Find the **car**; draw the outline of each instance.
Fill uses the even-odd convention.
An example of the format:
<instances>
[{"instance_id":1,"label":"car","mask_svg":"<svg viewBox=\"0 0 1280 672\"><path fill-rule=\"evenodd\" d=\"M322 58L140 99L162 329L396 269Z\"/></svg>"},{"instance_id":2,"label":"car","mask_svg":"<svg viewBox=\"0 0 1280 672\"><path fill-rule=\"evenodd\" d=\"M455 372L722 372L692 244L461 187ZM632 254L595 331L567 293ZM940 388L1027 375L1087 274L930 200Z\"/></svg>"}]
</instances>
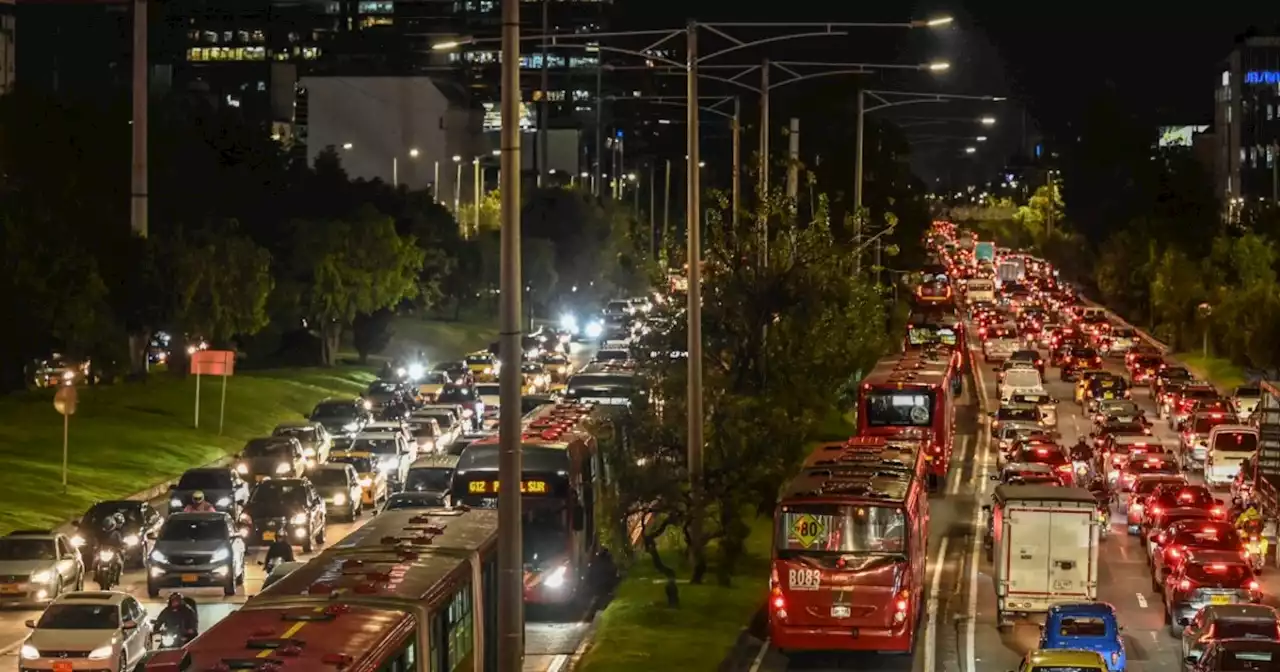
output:
<instances>
[{"instance_id":1,"label":"car","mask_svg":"<svg viewBox=\"0 0 1280 672\"><path fill-rule=\"evenodd\" d=\"M250 439L235 459L235 472L247 481L257 483L274 478L299 478L305 473L307 466L301 442L292 436L271 437Z\"/></svg>"},{"instance_id":2,"label":"car","mask_svg":"<svg viewBox=\"0 0 1280 672\"><path fill-rule=\"evenodd\" d=\"M197 492L202 493L206 501L210 502L216 510L225 512L238 519L244 503L248 498L250 486L233 467L203 467L187 470L169 490L169 513L181 512L186 505L192 503L192 496Z\"/></svg>"},{"instance_id":3,"label":"car","mask_svg":"<svg viewBox=\"0 0 1280 672\"><path fill-rule=\"evenodd\" d=\"M1072 381L1084 371L1097 370L1102 369L1102 359L1096 350L1090 347L1073 347L1063 358L1060 365L1060 376L1062 381Z\"/></svg>"},{"instance_id":4,"label":"car","mask_svg":"<svg viewBox=\"0 0 1280 672\"><path fill-rule=\"evenodd\" d=\"M85 576L85 565L67 535L47 530L14 531L0 538L0 606L33 606L53 601L62 591L83 589Z\"/></svg>"},{"instance_id":5,"label":"car","mask_svg":"<svg viewBox=\"0 0 1280 672\"><path fill-rule=\"evenodd\" d=\"M1027 652L1016 672L1109 672L1108 664L1102 655L1095 651L1064 649L1038 649Z\"/></svg>"},{"instance_id":6,"label":"car","mask_svg":"<svg viewBox=\"0 0 1280 672\"><path fill-rule=\"evenodd\" d=\"M1091 421L1096 427L1110 420L1115 420L1123 422L1141 422L1145 425L1150 426L1150 422L1145 418L1145 412L1131 399L1099 400Z\"/></svg>"},{"instance_id":7,"label":"car","mask_svg":"<svg viewBox=\"0 0 1280 672\"><path fill-rule=\"evenodd\" d=\"M222 512L172 513L162 527L150 556L147 579L147 593L152 600L158 597L162 588L221 587L226 596L234 595L245 578L245 541L229 515Z\"/></svg>"},{"instance_id":8,"label":"car","mask_svg":"<svg viewBox=\"0 0 1280 672\"><path fill-rule=\"evenodd\" d=\"M1262 395L1261 387L1254 385L1243 385L1236 388L1232 395L1231 400L1237 415L1242 421L1248 421L1252 416L1260 403Z\"/></svg>"},{"instance_id":9,"label":"car","mask_svg":"<svg viewBox=\"0 0 1280 672\"><path fill-rule=\"evenodd\" d=\"M1066 453L1060 446L1050 443L1038 443L1026 442L1015 446L1007 458L1009 462L1035 463L1047 465L1058 472L1062 486L1071 487L1074 483L1074 466Z\"/></svg>"},{"instance_id":10,"label":"car","mask_svg":"<svg viewBox=\"0 0 1280 672\"><path fill-rule=\"evenodd\" d=\"M500 375L501 364L493 353L486 350L480 350L465 356L466 366L477 381L494 380Z\"/></svg>"},{"instance_id":11,"label":"car","mask_svg":"<svg viewBox=\"0 0 1280 672\"><path fill-rule=\"evenodd\" d=\"M1160 534L1174 524L1185 521L1195 521L1203 523L1213 522L1210 512L1198 507L1178 507L1164 511L1156 522L1147 528L1145 547L1149 558L1160 552Z\"/></svg>"},{"instance_id":12,"label":"car","mask_svg":"<svg viewBox=\"0 0 1280 672\"><path fill-rule=\"evenodd\" d=\"M356 398L348 398L342 399L332 398L321 401L317 404L309 415L305 416L308 420L319 423L334 437L357 433L364 425L373 421L372 404L364 399Z\"/></svg>"},{"instance_id":13,"label":"car","mask_svg":"<svg viewBox=\"0 0 1280 672\"><path fill-rule=\"evenodd\" d=\"M1140 354L1136 356L1131 352L1126 355L1127 360L1126 365L1132 381L1135 386L1150 386L1160 367L1165 362L1160 354Z\"/></svg>"},{"instance_id":14,"label":"car","mask_svg":"<svg viewBox=\"0 0 1280 672\"><path fill-rule=\"evenodd\" d=\"M400 489L407 474L408 468L416 456L410 453L408 444L401 432L360 433L350 445L348 451L373 455L377 461L377 469L386 474L388 482L394 491Z\"/></svg>"},{"instance_id":15,"label":"car","mask_svg":"<svg viewBox=\"0 0 1280 672\"><path fill-rule=\"evenodd\" d=\"M1195 664L1209 645L1215 640L1244 639L1263 641L1280 640L1280 614L1273 607L1253 604L1237 604L1233 605L1209 605L1200 610L1181 633L1181 649L1184 662Z\"/></svg>"},{"instance_id":16,"label":"car","mask_svg":"<svg viewBox=\"0 0 1280 672\"><path fill-rule=\"evenodd\" d=\"M148 502L133 500L111 500L98 502L91 506L82 517L71 524L78 530L71 536L71 545L76 548L87 566L92 566L98 549L99 542L103 536L103 523L107 517L119 515L123 520L122 538L125 546L124 555L126 562L143 567L153 539L163 522L163 518Z\"/></svg>"},{"instance_id":17,"label":"car","mask_svg":"<svg viewBox=\"0 0 1280 672\"><path fill-rule=\"evenodd\" d=\"M1157 533L1149 557L1153 589L1159 590L1168 574L1193 550L1219 551L1244 555L1245 544L1232 523L1195 518L1189 518L1171 523Z\"/></svg>"},{"instance_id":18,"label":"car","mask_svg":"<svg viewBox=\"0 0 1280 672\"><path fill-rule=\"evenodd\" d=\"M1125 648L1120 635L1121 627L1118 623L1115 609L1111 604L1103 602L1058 603L1049 609L1039 642L1040 650L1089 650L1101 654L1107 663L1109 672L1120 672L1124 670L1127 662Z\"/></svg>"},{"instance_id":19,"label":"car","mask_svg":"<svg viewBox=\"0 0 1280 672\"><path fill-rule=\"evenodd\" d=\"M497 383L482 383L477 385L475 389L486 409L495 409L501 407L501 398L500 385Z\"/></svg>"},{"instance_id":20,"label":"car","mask_svg":"<svg viewBox=\"0 0 1280 672\"><path fill-rule=\"evenodd\" d=\"M1099 378L1113 379L1115 374L1098 369L1080 371L1079 376L1075 379L1073 389L1073 400L1083 408L1085 406L1088 396L1088 391L1093 381Z\"/></svg>"},{"instance_id":21,"label":"car","mask_svg":"<svg viewBox=\"0 0 1280 672\"><path fill-rule=\"evenodd\" d=\"M265 545L281 540L302 546L304 552L311 553L316 545L325 542L326 503L307 478L287 479L274 479L261 483L255 487L245 508L245 512L252 526L246 543L259 543Z\"/></svg>"},{"instance_id":22,"label":"car","mask_svg":"<svg viewBox=\"0 0 1280 672\"><path fill-rule=\"evenodd\" d=\"M1191 620L1200 609L1209 605L1256 603L1261 600L1260 585L1252 569L1238 553L1215 551L1192 550L1187 553L1184 558L1169 574L1163 582L1163 594L1165 606L1165 621L1173 637L1180 637L1183 627L1190 624Z\"/></svg>"},{"instance_id":23,"label":"car","mask_svg":"<svg viewBox=\"0 0 1280 672\"><path fill-rule=\"evenodd\" d=\"M1274 670L1280 662L1280 642L1251 639L1227 639L1211 641L1191 672L1226 672Z\"/></svg>"},{"instance_id":24,"label":"car","mask_svg":"<svg viewBox=\"0 0 1280 672\"><path fill-rule=\"evenodd\" d=\"M433 403L445 386L450 384L452 380L449 374L444 371L432 371L426 373L418 382L418 387L417 398L422 403Z\"/></svg>"},{"instance_id":25,"label":"car","mask_svg":"<svg viewBox=\"0 0 1280 672\"><path fill-rule=\"evenodd\" d=\"M466 423L462 419L462 412L460 408L427 407L416 411L408 419L410 424L422 421L434 421L439 428L440 432L436 439L436 450L445 450L464 433Z\"/></svg>"},{"instance_id":26,"label":"car","mask_svg":"<svg viewBox=\"0 0 1280 672\"><path fill-rule=\"evenodd\" d=\"M408 430L417 444L419 455L434 454L443 449L443 432L437 420L432 418L419 416L411 416L407 423Z\"/></svg>"},{"instance_id":27,"label":"car","mask_svg":"<svg viewBox=\"0 0 1280 672\"><path fill-rule=\"evenodd\" d=\"M1127 381L1120 376L1108 375L1100 375L1095 377L1090 381L1083 394L1084 407L1086 414L1095 412L1099 402L1127 398L1131 396Z\"/></svg>"},{"instance_id":28,"label":"car","mask_svg":"<svg viewBox=\"0 0 1280 672\"><path fill-rule=\"evenodd\" d=\"M25 622L31 631L19 649L20 669L24 671L49 670L92 670L96 672L129 672L150 650L153 627L144 608L134 597L119 591L74 591L61 596L54 600L37 619Z\"/></svg>"},{"instance_id":29,"label":"car","mask_svg":"<svg viewBox=\"0 0 1280 672\"><path fill-rule=\"evenodd\" d=\"M1225 521L1227 513L1224 501L1217 498L1205 485L1181 484L1162 484L1151 491L1143 503L1142 526L1163 526L1160 520L1166 512L1180 508L1201 508L1207 510L1212 520ZM1154 478L1149 476L1142 478Z\"/></svg>"},{"instance_id":30,"label":"car","mask_svg":"<svg viewBox=\"0 0 1280 672\"><path fill-rule=\"evenodd\" d=\"M459 459L459 455L438 454L421 457L411 465L405 483L404 492L434 494L443 497L451 494L452 480Z\"/></svg>"},{"instance_id":31,"label":"car","mask_svg":"<svg viewBox=\"0 0 1280 672\"><path fill-rule=\"evenodd\" d=\"M348 465L356 472L361 490L361 508L367 507L375 511L379 504L385 502L390 493L390 488L386 471L379 469L378 462L378 457L371 453L362 451L340 451L335 453L331 459L331 463Z\"/></svg>"},{"instance_id":32,"label":"car","mask_svg":"<svg viewBox=\"0 0 1280 672\"><path fill-rule=\"evenodd\" d=\"M306 421L281 423L272 432L272 436L287 436L297 439L303 447L303 455L308 469L327 462L332 446L332 438L323 425L317 422Z\"/></svg>"},{"instance_id":33,"label":"car","mask_svg":"<svg viewBox=\"0 0 1280 672\"><path fill-rule=\"evenodd\" d=\"M1153 437L1121 434L1108 436L1098 447L1096 455L1100 461L1099 473L1105 475L1109 484L1113 486L1118 484L1122 472L1131 461L1141 459L1149 455L1166 455L1173 459L1172 452L1159 440Z\"/></svg>"},{"instance_id":34,"label":"car","mask_svg":"<svg viewBox=\"0 0 1280 672\"><path fill-rule=\"evenodd\" d=\"M397 380L375 380L368 387L362 397L368 402L370 410L375 414L389 410L402 408L408 405L410 401L410 396L404 382Z\"/></svg>"},{"instance_id":35,"label":"car","mask_svg":"<svg viewBox=\"0 0 1280 672\"><path fill-rule=\"evenodd\" d=\"M1165 474L1176 475L1181 473L1177 460L1174 456L1163 454L1146 454L1140 459L1130 459L1121 471L1117 482L1120 492L1127 493L1131 491L1132 486L1138 477L1143 474Z\"/></svg>"},{"instance_id":36,"label":"car","mask_svg":"<svg viewBox=\"0 0 1280 672\"><path fill-rule=\"evenodd\" d=\"M1150 495L1163 487L1182 487L1187 486L1185 478L1180 475L1156 474L1147 474L1136 477L1127 498L1123 500L1121 508L1126 512L1128 530L1129 534L1136 535L1143 529L1145 521L1149 519L1149 505Z\"/></svg>"},{"instance_id":37,"label":"car","mask_svg":"<svg viewBox=\"0 0 1280 672\"><path fill-rule=\"evenodd\" d=\"M362 514L364 507L359 475L351 464L343 463L333 463L318 466L309 472L308 478L325 503L327 519L342 519L353 521Z\"/></svg>"},{"instance_id":38,"label":"car","mask_svg":"<svg viewBox=\"0 0 1280 672\"><path fill-rule=\"evenodd\" d=\"M380 421L371 423L362 430L361 435L369 434L390 433L400 435L404 440L407 452L411 461L416 458L421 450L416 435L407 419L392 421Z\"/></svg>"}]
</instances>

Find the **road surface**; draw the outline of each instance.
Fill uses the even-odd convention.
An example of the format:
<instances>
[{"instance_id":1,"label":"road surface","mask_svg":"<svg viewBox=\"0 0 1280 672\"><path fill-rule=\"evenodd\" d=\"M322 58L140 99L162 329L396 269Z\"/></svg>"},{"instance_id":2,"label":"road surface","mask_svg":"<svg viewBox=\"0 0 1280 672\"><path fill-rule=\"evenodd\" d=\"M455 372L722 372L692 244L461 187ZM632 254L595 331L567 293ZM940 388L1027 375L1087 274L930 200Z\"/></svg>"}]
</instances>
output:
<instances>
[{"instance_id":1,"label":"road surface","mask_svg":"<svg viewBox=\"0 0 1280 672\"><path fill-rule=\"evenodd\" d=\"M991 565L981 547L981 504L989 502L995 483L988 478L996 471L994 451L987 445L988 437L977 421L979 409L995 409L996 386L993 368L982 363L980 350L974 355L974 377L959 402L954 466L943 492L931 497L930 560L927 572L929 613L922 617L914 656L852 655L785 656L765 646L740 667L749 672L862 670L892 672L998 672L1017 669L1023 656L1038 645L1039 627L1026 621L1003 633L996 629L995 600ZM1181 669L1180 644L1164 627L1162 596L1152 590L1147 558L1136 537L1127 536L1123 516L1113 508L1111 533L1101 542L1098 598L1116 607L1127 652L1129 672L1162 672ZM1073 383L1060 382L1057 369L1046 369L1046 390L1059 401L1059 430L1065 447L1090 431L1090 424L1073 401ZM1134 399L1153 421L1155 438L1176 443L1177 437L1164 420L1158 420L1146 388L1134 388ZM1260 578L1265 604L1280 607L1280 572L1271 567ZM1123 373L1122 361L1109 360L1107 369ZM1199 474L1188 474L1191 482L1200 482ZM1229 502L1226 491L1218 495Z\"/></svg>"},{"instance_id":2,"label":"road surface","mask_svg":"<svg viewBox=\"0 0 1280 672\"><path fill-rule=\"evenodd\" d=\"M562 616L541 618L536 614L529 614L526 626L526 659L523 672L560 672L583 644L588 633L592 614L584 613L577 618ZM194 588L181 591L196 600L202 631L235 610L251 596L260 591L265 575L263 568L256 563L265 558L265 548L250 548L250 560L244 585L235 596L225 597L220 588ZM24 625L27 620L40 618L41 610L6 610L0 614L0 669L17 669L19 649L29 631ZM126 572L118 589L135 596L154 618L164 608L169 591L163 591L159 599L151 601L146 594L146 578L143 570L133 569ZM331 545L362 526L372 517L367 513L354 522L330 524L326 533ZM575 344L570 358L576 369L589 361L594 349ZM151 503L161 512L168 509L167 496ZM314 556L295 551L298 560L304 561ZM97 589L90 576L86 581L86 590Z\"/></svg>"}]
</instances>

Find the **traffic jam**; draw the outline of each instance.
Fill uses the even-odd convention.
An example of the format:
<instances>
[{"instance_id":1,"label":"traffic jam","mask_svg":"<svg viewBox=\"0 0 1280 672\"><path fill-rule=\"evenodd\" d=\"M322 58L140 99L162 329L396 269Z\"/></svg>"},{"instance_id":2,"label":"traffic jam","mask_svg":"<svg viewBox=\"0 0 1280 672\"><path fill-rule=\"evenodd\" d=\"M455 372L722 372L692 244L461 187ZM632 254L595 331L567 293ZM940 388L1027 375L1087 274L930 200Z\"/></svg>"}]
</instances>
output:
<instances>
[{"instance_id":1,"label":"traffic jam","mask_svg":"<svg viewBox=\"0 0 1280 672\"><path fill-rule=\"evenodd\" d=\"M938 221L927 236L932 259L912 280L918 284L900 351L882 359L858 386L858 436L818 447L783 492L776 509L767 647L795 660L822 652L917 653L916 669L1110 672L1178 669L1190 671L1280 670L1280 619L1268 581L1275 573L1276 482L1280 482L1280 392L1265 382L1221 391L1168 356L1159 344L1076 293L1046 261L997 246ZM948 500L971 493L976 502L972 524L962 520ZM976 401L976 421L961 420L966 398ZM960 536L931 526L977 528Z\"/></svg>"},{"instance_id":2,"label":"traffic jam","mask_svg":"<svg viewBox=\"0 0 1280 672\"><path fill-rule=\"evenodd\" d=\"M219 663L228 640L244 643L263 628L245 609L313 563L346 562L339 548L366 545L374 554L388 542L370 531L460 511L496 508L497 489L499 378L505 378L495 346L431 366L422 355L389 362L361 396L321 400L310 412L248 442L225 464L188 469L159 499L98 501L66 530L25 530L0 537L0 603L15 616L0 625L0 635L17 639L5 652L17 658L17 669L62 672L85 670L267 669ZM524 524L527 604L554 607L585 605L606 592L617 574L594 526L596 444L584 421L599 404L627 404L639 388L630 354L636 338L665 324L648 297L612 301L584 327L539 328L524 337L519 371L523 403L512 411L524 417ZM530 623L527 636L549 651L573 653L587 629L570 623ZM490 539L472 550L488 572L496 550L496 521L481 516L462 542ZM165 651L183 649L194 656L197 635L213 657L195 667L148 660ZM400 669L399 652L370 645L371 669ZM455 573L437 577L422 569L419 578L433 597L457 584ZM430 669L452 669L462 634L455 645L431 654ZM456 629L482 629L458 615L458 604L438 604ZM477 584L474 600L488 602L483 611L497 613L492 594ZM440 553L470 565L472 556L442 545ZM341 637L334 645L368 645L368 639ZM550 621L578 616L552 611ZM322 654L314 666L333 667ZM380 526L377 519L405 514Z\"/></svg>"}]
</instances>

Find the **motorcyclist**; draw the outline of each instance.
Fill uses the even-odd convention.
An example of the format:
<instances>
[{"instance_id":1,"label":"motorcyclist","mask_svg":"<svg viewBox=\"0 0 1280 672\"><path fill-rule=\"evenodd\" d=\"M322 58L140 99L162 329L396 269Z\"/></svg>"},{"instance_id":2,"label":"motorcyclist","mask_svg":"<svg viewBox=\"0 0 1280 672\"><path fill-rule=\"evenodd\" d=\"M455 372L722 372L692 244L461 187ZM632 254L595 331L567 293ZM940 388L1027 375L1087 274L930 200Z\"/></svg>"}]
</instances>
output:
<instances>
[{"instance_id":1,"label":"motorcyclist","mask_svg":"<svg viewBox=\"0 0 1280 672\"><path fill-rule=\"evenodd\" d=\"M1239 529L1261 524L1261 515L1252 501L1250 501L1245 504L1244 510L1235 518L1235 526Z\"/></svg>"},{"instance_id":2,"label":"motorcyclist","mask_svg":"<svg viewBox=\"0 0 1280 672\"><path fill-rule=\"evenodd\" d=\"M264 566L269 572L280 563L287 562L294 562L295 558L292 545L286 541L277 538L268 548L264 562Z\"/></svg>"},{"instance_id":3,"label":"motorcyclist","mask_svg":"<svg viewBox=\"0 0 1280 672\"><path fill-rule=\"evenodd\" d=\"M117 584L123 571L123 554L125 546L123 539L124 516L117 512L103 518L101 525L101 535L94 564L95 580L102 590L109 590Z\"/></svg>"},{"instance_id":4,"label":"motorcyclist","mask_svg":"<svg viewBox=\"0 0 1280 672\"><path fill-rule=\"evenodd\" d=\"M180 593L175 592L169 595L168 604L157 618L157 626L162 633L175 635L176 640L172 646L179 647L195 637L198 633L198 615L191 602Z\"/></svg>"},{"instance_id":5,"label":"motorcyclist","mask_svg":"<svg viewBox=\"0 0 1280 672\"><path fill-rule=\"evenodd\" d=\"M206 500L204 493L200 491L193 492L191 504L184 507L183 511L188 513L193 512L213 512L217 509Z\"/></svg>"}]
</instances>

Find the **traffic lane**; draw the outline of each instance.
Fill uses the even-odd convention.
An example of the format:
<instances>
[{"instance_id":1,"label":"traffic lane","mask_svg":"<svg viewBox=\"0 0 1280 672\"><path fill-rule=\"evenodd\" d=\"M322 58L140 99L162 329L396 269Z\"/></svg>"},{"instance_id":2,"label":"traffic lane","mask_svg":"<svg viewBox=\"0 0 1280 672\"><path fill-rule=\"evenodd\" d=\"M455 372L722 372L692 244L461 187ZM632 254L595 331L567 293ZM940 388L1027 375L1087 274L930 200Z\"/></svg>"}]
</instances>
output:
<instances>
[{"instance_id":1,"label":"traffic lane","mask_svg":"<svg viewBox=\"0 0 1280 672\"><path fill-rule=\"evenodd\" d=\"M870 652L784 653L772 648L767 641L747 672L834 672L838 670L861 669L879 672L933 672L944 669L955 670L959 655L956 618L963 613L963 596L960 591L965 549L971 545L975 501L974 495L985 477L984 461L988 459L976 434L979 423L976 388L967 381L956 412L956 434L952 467L942 488L930 496L928 555L924 578L925 601L916 628L917 636L914 652L909 655L887 655Z\"/></svg>"},{"instance_id":2,"label":"traffic lane","mask_svg":"<svg viewBox=\"0 0 1280 672\"><path fill-rule=\"evenodd\" d=\"M1152 586L1145 552L1138 538L1128 536L1118 508L1112 510L1110 534L1100 543L1098 599L1116 607L1128 658L1128 669L1134 672L1174 669L1180 664L1179 642L1168 634L1163 622L1162 599ZM992 563L984 552L979 559L977 617L978 631L975 644L975 660L979 669L1015 669L1026 652L1037 648L1041 630L1035 622L1019 623L1004 633L997 629ZM1087 439L1092 426L1091 420L1073 399L1074 383L1061 380L1055 368L1046 371L1045 391L1061 401L1058 405L1059 430L1064 445L1070 445L1082 436ZM984 393L987 399L996 399L995 375L993 369L984 369ZM1143 389L1136 389L1133 398L1154 420L1154 406ZM1153 433L1154 438L1172 442L1178 437L1164 424L1156 421ZM1119 362L1108 362L1107 369L1122 374L1123 368Z\"/></svg>"},{"instance_id":3,"label":"traffic lane","mask_svg":"<svg viewBox=\"0 0 1280 672\"><path fill-rule=\"evenodd\" d=\"M123 574L121 585L116 589L125 591L136 598L154 615L164 608L169 592L181 592L196 600L202 631L224 617L260 591L265 577L265 569L258 563L265 559L266 548L252 546L247 554L246 576L244 584L233 597L224 596L221 589L201 588L162 590L159 599L151 600L147 595L146 571L139 569L130 569ZM38 620L43 610L18 609L0 612L0 662L0 669L9 661L17 661L17 651L29 631L25 626L26 620ZM335 523L327 527L326 536L330 544L334 543L364 525L372 516L367 514L351 522ZM85 590L97 590L90 571L85 582ZM316 554L297 553L297 560L308 560ZM163 499L152 503L164 511L166 504Z\"/></svg>"}]
</instances>

